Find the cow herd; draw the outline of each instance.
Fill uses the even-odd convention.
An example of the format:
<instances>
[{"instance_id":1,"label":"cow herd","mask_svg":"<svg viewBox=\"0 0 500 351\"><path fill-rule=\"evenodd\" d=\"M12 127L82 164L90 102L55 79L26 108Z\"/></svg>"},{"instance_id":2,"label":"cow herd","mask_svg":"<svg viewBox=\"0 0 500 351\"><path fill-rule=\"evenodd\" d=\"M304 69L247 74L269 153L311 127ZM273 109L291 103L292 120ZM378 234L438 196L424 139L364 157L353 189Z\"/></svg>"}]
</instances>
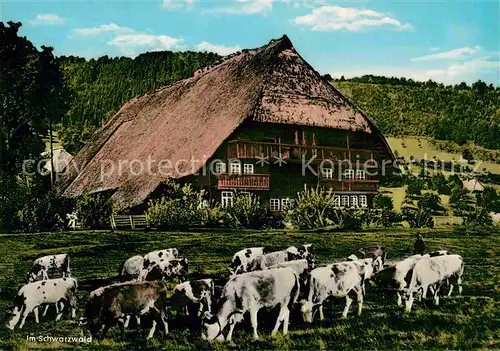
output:
<instances>
[{"instance_id":1,"label":"cow herd","mask_svg":"<svg viewBox=\"0 0 500 351\"><path fill-rule=\"evenodd\" d=\"M182 317L196 318L201 329L201 337L206 340L222 340L231 341L234 328L248 312L254 339L260 338L257 332L259 310L277 308L278 315L271 334L275 335L282 326L283 334L288 332L290 312L295 309L300 312L305 322L312 322L315 315L319 315L320 321L324 319L323 304L330 297L344 298L346 302L341 317L346 318L353 301L357 303L357 314L361 315L367 284L396 292L398 306L402 306L404 299L406 311L410 313L415 297L420 300L430 296L438 306L440 294L451 295L455 285L462 292L461 282L464 266L462 257L443 250L414 255L395 261L388 262L386 249L378 245L371 248L359 250L340 261L317 267L313 245L308 244L273 252L265 252L263 247L246 248L235 253L229 267L230 276L218 293L214 279L188 280L188 259L178 257L179 251L174 248L152 251L143 256L139 255L131 257L124 262L119 271L120 282L101 287L90 292L83 314L78 320L79 325L86 327L92 335L104 337L109 329L117 324L123 337L133 318L138 328L147 324L149 331L147 338L153 337L157 326L167 335L172 310ZM32 313L37 324L39 320L39 308L45 307L43 317L52 305L55 309L57 322L66 310L71 312L71 318L76 319L77 298L76 293L78 286L76 278L72 277L67 253L42 257L35 260L28 275L28 282L18 292L8 313L7 327L12 330L17 326L22 328L28 315ZM173 289L167 287L174 280L179 280ZM195 313L188 316L194 306Z\"/></svg>"}]
</instances>

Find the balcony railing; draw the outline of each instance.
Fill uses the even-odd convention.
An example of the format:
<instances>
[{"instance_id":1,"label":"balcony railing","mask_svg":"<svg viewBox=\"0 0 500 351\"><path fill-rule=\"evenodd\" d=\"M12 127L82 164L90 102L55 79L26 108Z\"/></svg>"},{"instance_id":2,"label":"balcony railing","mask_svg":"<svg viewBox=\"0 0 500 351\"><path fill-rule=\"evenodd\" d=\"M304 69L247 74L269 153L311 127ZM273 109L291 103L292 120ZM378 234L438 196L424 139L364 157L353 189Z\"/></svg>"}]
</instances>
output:
<instances>
[{"instance_id":1,"label":"balcony railing","mask_svg":"<svg viewBox=\"0 0 500 351\"><path fill-rule=\"evenodd\" d=\"M270 176L267 174L240 174L242 175L234 174L218 174L218 189L241 189L264 190L269 190L270 186Z\"/></svg>"},{"instance_id":2,"label":"balcony railing","mask_svg":"<svg viewBox=\"0 0 500 351\"><path fill-rule=\"evenodd\" d=\"M347 160L354 162L358 161L363 162L373 159L373 151L365 149L354 149L333 147L317 146L302 145L278 143L267 142L249 141L234 140L228 142L228 158L243 158L252 159L266 157L271 159L275 157L280 157L286 160L295 161L301 161L303 157L307 160L314 158L314 161L320 162L328 159L335 162Z\"/></svg>"},{"instance_id":3,"label":"balcony railing","mask_svg":"<svg viewBox=\"0 0 500 351\"><path fill-rule=\"evenodd\" d=\"M335 191L351 191L372 193L376 193L378 190L378 180L332 180L320 179L320 184L325 187L331 187Z\"/></svg>"}]
</instances>

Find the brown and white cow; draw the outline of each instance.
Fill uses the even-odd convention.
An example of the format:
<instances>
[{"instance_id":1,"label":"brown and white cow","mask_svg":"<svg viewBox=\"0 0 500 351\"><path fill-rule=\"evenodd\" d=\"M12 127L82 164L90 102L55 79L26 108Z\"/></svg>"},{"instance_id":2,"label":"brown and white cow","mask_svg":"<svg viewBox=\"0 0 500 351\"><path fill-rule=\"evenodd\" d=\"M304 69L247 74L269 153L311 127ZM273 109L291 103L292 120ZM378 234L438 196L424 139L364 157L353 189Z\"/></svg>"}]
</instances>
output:
<instances>
[{"instance_id":1,"label":"brown and white cow","mask_svg":"<svg viewBox=\"0 0 500 351\"><path fill-rule=\"evenodd\" d=\"M178 277L180 281L185 281L187 277L189 271L188 266L188 260L185 258L178 258L174 259L164 260L147 268L142 270L139 275L138 278L139 281L157 281L170 280L174 278L174 277Z\"/></svg>"},{"instance_id":2,"label":"brown and white cow","mask_svg":"<svg viewBox=\"0 0 500 351\"><path fill-rule=\"evenodd\" d=\"M280 306L280 310L272 335L276 334L282 322L283 324L283 334L287 334L289 320L290 308L297 300L300 288L298 277L291 268L279 268L245 273L235 276L228 281L224 288L216 315L206 312L202 324L202 338L210 341L215 339L224 340L224 330L229 324L229 330L225 340L231 341L235 325L243 320L245 312L249 312L252 326L254 339L258 341L257 324L258 326L257 314L260 309Z\"/></svg>"},{"instance_id":3,"label":"brown and white cow","mask_svg":"<svg viewBox=\"0 0 500 351\"><path fill-rule=\"evenodd\" d=\"M71 314L72 318L76 318L76 300L77 280L74 278L55 278L26 284L19 290L17 295L14 300L13 310L8 313L11 317L7 324L7 328L13 330L21 318L22 318L19 328L23 327L27 316L31 313L34 314L36 323L39 323L38 307L49 304L58 304L58 312L55 319L57 322L62 316L64 307L69 305L71 309Z\"/></svg>"},{"instance_id":4,"label":"brown and white cow","mask_svg":"<svg viewBox=\"0 0 500 351\"><path fill-rule=\"evenodd\" d=\"M170 248L168 249L157 250L147 253L144 257L144 263L143 268L148 268L155 264L157 264L166 260L178 258L178 250L175 248Z\"/></svg>"},{"instance_id":5,"label":"brown and white cow","mask_svg":"<svg viewBox=\"0 0 500 351\"><path fill-rule=\"evenodd\" d=\"M211 307L215 292L215 287L213 279L201 279L199 280L193 280L184 282L179 284L174 287L172 296L171 296L170 300L172 308L179 311L185 308L190 304L199 304L198 315L199 316L206 311L211 312Z\"/></svg>"},{"instance_id":6,"label":"brown and white cow","mask_svg":"<svg viewBox=\"0 0 500 351\"><path fill-rule=\"evenodd\" d=\"M29 273L28 282L30 283L39 280L43 280L51 278L57 278L56 274L60 274L63 277L70 277L69 257L68 254L58 254L56 255L49 255L41 257L35 260Z\"/></svg>"},{"instance_id":7,"label":"brown and white cow","mask_svg":"<svg viewBox=\"0 0 500 351\"><path fill-rule=\"evenodd\" d=\"M233 256L230 267L229 266L230 276L232 277L238 274L244 273L255 270L253 267L256 258L263 255L264 247L253 247L251 248L246 248L235 253Z\"/></svg>"}]
</instances>

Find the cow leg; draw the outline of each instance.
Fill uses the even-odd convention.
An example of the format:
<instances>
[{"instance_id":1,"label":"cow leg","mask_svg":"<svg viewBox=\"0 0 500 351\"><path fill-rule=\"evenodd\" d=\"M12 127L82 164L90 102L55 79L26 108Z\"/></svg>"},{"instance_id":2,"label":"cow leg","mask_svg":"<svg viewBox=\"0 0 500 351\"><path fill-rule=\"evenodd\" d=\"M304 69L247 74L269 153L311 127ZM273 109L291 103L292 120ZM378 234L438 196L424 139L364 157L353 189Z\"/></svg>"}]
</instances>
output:
<instances>
[{"instance_id":1,"label":"cow leg","mask_svg":"<svg viewBox=\"0 0 500 351\"><path fill-rule=\"evenodd\" d=\"M455 286L451 283L450 282L449 292L448 290L447 297L450 297L452 294L454 287Z\"/></svg>"},{"instance_id":2,"label":"cow leg","mask_svg":"<svg viewBox=\"0 0 500 351\"><path fill-rule=\"evenodd\" d=\"M257 319L258 309L254 308L256 309L251 309L250 312L251 324L252 324L254 340L259 340L259 336L257 331L258 321Z\"/></svg>"},{"instance_id":3,"label":"cow leg","mask_svg":"<svg viewBox=\"0 0 500 351\"><path fill-rule=\"evenodd\" d=\"M349 295L348 293L346 296L346 304L342 314L342 318L347 318L347 316L348 312L353 300Z\"/></svg>"},{"instance_id":4,"label":"cow leg","mask_svg":"<svg viewBox=\"0 0 500 351\"><path fill-rule=\"evenodd\" d=\"M38 309L39 311L38 307L36 307L33 309L33 313L35 318L35 321L38 325L39 321L39 318Z\"/></svg>"},{"instance_id":5,"label":"cow leg","mask_svg":"<svg viewBox=\"0 0 500 351\"><path fill-rule=\"evenodd\" d=\"M139 315L136 315L136 323L138 329L141 325L141 320Z\"/></svg>"},{"instance_id":6,"label":"cow leg","mask_svg":"<svg viewBox=\"0 0 500 351\"><path fill-rule=\"evenodd\" d=\"M413 292L409 292L407 295L406 302L405 300L406 306L406 312L410 312L412 307L413 301Z\"/></svg>"},{"instance_id":7,"label":"cow leg","mask_svg":"<svg viewBox=\"0 0 500 351\"><path fill-rule=\"evenodd\" d=\"M284 335L288 334L289 319L290 313L290 311L287 307L286 312L284 317L283 326L283 333Z\"/></svg>"},{"instance_id":8,"label":"cow leg","mask_svg":"<svg viewBox=\"0 0 500 351\"><path fill-rule=\"evenodd\" d=\"M363 303L364 301L364 293L363 289L357 289L356 294L357 292L357 296L358 312L358 316L361 315Z\"/></svg>"},{"instance_id":9,"label":"cow leg","mask_svg":"<svg viewBox=\"0 0 500 351\"><path fill-rule=\"evenodd\" d=\"M463 294L462 293L462 278L460 275L457 279L458 291L459 295Z\"/></svg>"},{"instance_id":10,"label":"cow leg","mask_svg":"<svg viewBox=\"0 0 500 351\"><path fill-rule=\"evenodd\" d=\"M111 326L111 324L107 322L104 326L102 333L102 338L104 338L109 330Z\"/></svg>"},{"instance_id":11,"label":"cow leg","mask_svg":"<svg viewBox=\"0 0 500 351\"><path fill-rule=\"evenodd\" d=\"M439 284L436 289L434 295L434 303L437 307L439 304L439 291L441 287L441 284Z\"/></svg>"},{"instance_id":12,"label":"cow leg","mask_svg":"<svg viewBox=\"0 0 500 351\"><path fill-rule=\"evenodd\" d=\"M118 319L118 324L120 331L120 337L123 341L124 337L125 323L125 320L126 318L130 316L127 316L129 315L125 316L125 319L123 317L119 318Z\"/></svg>"},{"instance_id":13,"label":"cow leg","mask_svg":"<svg viewBox=\"0 0 500 351\"><path fill-rule=\"evenodd\" d=\"M28 315L31 311L27 308L25 306L25 309L23 313L21 322L19 326L19 329L22 329L24 325L26 319Z\"/></svg>"},{"instance_id":14,"label":"cow leg","mask_svg":"<svg viewBox=\"0 0 500 351\"><path fill-rule=\"evenodd\" d=\"M281 304L281 305L279 314L274 328L271 335L274 336L275 336L277 332L282 321L284 322L285 317L287 309L288 301L285 302Z\"/></svg>"},{"instance_id":15,"label":"cow leg","mask_svg":"<svg viewBox=\"0 0 500 351\"><path fill-rule=\"evenodd\" d=\"M400 307L402 306L402 299L400 291L398 291L396 292L397 296L397 306Z\"/></svg>"},{"instance_id":16,"label":"cow leg","mask_svg":"<svg viewBox=\"0 0 500 351\"><path fill-rule=\"evenodd\" d=\"M435 295L434 294L435 292L432 286L425 285L423 286L422 287L422 293L419 298L419 300L420 302L423 297L424 301L427 297L427 291L428 289L431 290L431 294Z\"/></svg>"},{"instance_id":17,"label":"cow leg","mask_svg":"<svg viewBox=\"0 0 500 351\"><path fill-rule=\"evenodd\" d=\"M48 311L49 307L49 305L46 305L44 311L42 315L43 316L45 317ZM57 303L55 304L56 306L56 313L57 311Z\"/></svg>"},{"instance_id":18,"label":"cow leg","mask_svg":"<svg viewBox=\"0 0 500 351\"><path fill-rule=\"evenodd\" d=\"M156 328L156 324L157 324L156 320L155 321L153 318L152 327L147 337L147 339L151 339L153 336Z\"/></svg>"},{"instance_id":19,"label":"cow leg","mask_svg":"<svg viewBox=\"0 0 500 351\"><path fill-rule=\"evenodd\" d=\"M320 304L318 308L319 311L320 321L323 321L324 320L323 305L324 304Z\"/></svg>"}]
</instances>

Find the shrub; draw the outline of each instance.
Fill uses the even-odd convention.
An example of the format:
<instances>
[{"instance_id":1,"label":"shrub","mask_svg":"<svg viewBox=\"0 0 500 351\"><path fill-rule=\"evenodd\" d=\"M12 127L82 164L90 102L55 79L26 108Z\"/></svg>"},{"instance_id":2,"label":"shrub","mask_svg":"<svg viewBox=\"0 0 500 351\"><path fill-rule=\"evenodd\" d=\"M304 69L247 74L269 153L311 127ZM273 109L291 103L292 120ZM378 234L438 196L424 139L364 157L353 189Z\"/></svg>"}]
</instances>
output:
<instances>
[{"instance_id":1,"label":"shrub","mask_svg":"<svg viewBox=\"0 0 500 351\"><path fill-rule=\"evenodd\" d=\"M408 181L406 193L411 196L420 196L422 192L423 188L423 181L419 179L415 178L409 178Z\"/></svg>"},{"instance_id":2,"label":"shrub","mask_svg":"<svg viewBox=\"0 0 500 351\"><path fill-rule=\"evenodd\" d=\"M393 210L394 206L393 204L393 200L391 197L385 196L382 194L378 194L374 197L373 202L374 209L375 208L389 210Z\"/></svg>"},{"instance_id":3,"label":"shrub","mask_svg":"<svg viewBox=\"0 0 500 351\"><path fill-rule=\"evenodd\" d=\"M449 201L449 203L452 208L455 215L462 215L473 210L473 205L474 205L472 196L468 190L459 186L457 186L452 189Z\"/></svg>"},{"instance_id":4,"label":"shrub","mask_svg":"<svg viewBox=\"0 0 500 351\"><path fill-rule=\"evenodd\" d=\"M464 224L468 226L473 226L478 227L476 226L485 227L489 227L493 226L493 220L491 216L487 210L483 208L477 208L472 211L468 212L464 217Z\"/></svg>"},{"instance_id":5,"label":"shrub","mask_svg":"<svg viewBox=\"0 0 500 351\"><path fill-rule=\"evenodd\" d=\"M103 194L84 194L76 200L76 213L78 220L83 227L92 228L103 228L110 225L110 217L113 211L111 200Z\"/></svg>"},{"instance_id":6,"label":"shrub","mask_svg":"<svg viewBox=\"0 0 500 351\"><path fill-rule=\"evenodd\" d=\"M409 225L413 228L431 227L432 228L434 224L432 216L432 210L430 209L418 207L417 208L408 206L402 208L402 215L403 219L407 221Z\"/></svg>"},{"instance_id":7,"label":"shrub","mask_svg":"<svg viewBox=\"0 0 500 351\"><path fill-rule=\"evenodd\" d=\"M19 211L19 215L20 225L22 230L28 232L46 231L63 228L64 224L64 209L70 207L63 205L67 202L60 198L56 197L52 191L46 194L40 194L30 199L30 201L26 201Z\"/></svg>"},{"instance_id":8,"label":"shrub","mask_svg":"<svg viewBox=\"0 0 500 351\"><path fill-rule=\"evenodd\" d=\"M259 228L263 226L266 221L267 215L267 211L261 202L260 197L250 194L238 194L234 199L233 206L227 208L227 214L230 216L233 226L248 228Z\"/></svg>"}]
</instances>

